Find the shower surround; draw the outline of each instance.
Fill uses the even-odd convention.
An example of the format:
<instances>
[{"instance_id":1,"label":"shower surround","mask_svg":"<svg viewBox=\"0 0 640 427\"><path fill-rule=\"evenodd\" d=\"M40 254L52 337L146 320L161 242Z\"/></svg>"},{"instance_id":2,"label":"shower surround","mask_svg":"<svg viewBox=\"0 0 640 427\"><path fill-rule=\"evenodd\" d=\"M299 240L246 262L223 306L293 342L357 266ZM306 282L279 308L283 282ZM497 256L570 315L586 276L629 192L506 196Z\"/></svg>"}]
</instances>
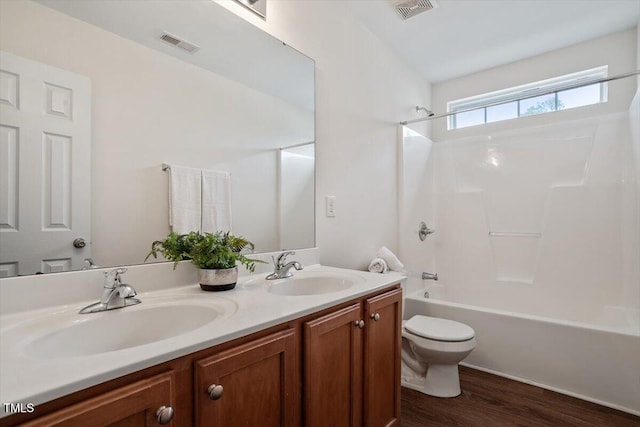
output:
<instances>
[{"instance_id":1,"label":"shower surround","mask_svg":"<svg viewBox=\"0 0 640 427\"><path fill-rule=\"evenodd\" d=\"M436 177L436 220L439 229L438 272L446 282L499 292L517 304L518 299L536 307L535 315L606 324L621 315L640 327L640 278L625 277L625 261L632 262L625 250L632 250L631 236L640 239L640 235L624 229L623 208L635 204L623 199L625 187L633 184L625 178L625 159L630 157L631 138L628 112L598 118L507 132L496 135L473 137L436 146L433 152Z\"/></svg>"}]
</instances>

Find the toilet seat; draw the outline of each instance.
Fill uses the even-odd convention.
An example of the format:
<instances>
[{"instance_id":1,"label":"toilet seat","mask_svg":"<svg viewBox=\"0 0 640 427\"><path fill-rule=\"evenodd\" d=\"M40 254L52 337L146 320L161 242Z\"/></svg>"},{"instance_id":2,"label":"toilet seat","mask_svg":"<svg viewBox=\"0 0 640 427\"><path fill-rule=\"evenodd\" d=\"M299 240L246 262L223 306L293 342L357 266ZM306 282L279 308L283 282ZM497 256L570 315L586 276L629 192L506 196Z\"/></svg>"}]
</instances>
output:
<instances>
[{"instance_id":1,"label":"toilet seat","mask_svg":"<svg viewBox=\"0 0 640 427\"><path fill-rule=\"evenodd\" d=\"M474 329L462 323L450 320L420 315L416 315L407 321L403 325L406 331L414 335L431 340L449 342L458 342L467 341L473 339L475 335Z\"/></svg>"}]
</instances>

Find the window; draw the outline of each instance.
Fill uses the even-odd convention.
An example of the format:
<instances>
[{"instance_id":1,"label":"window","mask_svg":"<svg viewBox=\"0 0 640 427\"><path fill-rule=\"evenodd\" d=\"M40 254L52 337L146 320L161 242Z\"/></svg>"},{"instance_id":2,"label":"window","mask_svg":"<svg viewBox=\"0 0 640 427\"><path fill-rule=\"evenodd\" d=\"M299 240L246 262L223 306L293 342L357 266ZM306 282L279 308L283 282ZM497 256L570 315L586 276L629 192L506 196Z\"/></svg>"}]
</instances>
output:
<instances>
[{"instance_id":1,"label":"window","mask_svg":"<svg viewBox=\"0 0 640 427\"><path fill-rule=\"evenodd\" d=\"M450 130L550 112L607 102L607 83L588 83L607 77L608 67L603 66L596 68L537 82L449 102L447 106L448 113L456 113L449 116L448 129Z\"/></svg>"}]
</instances>

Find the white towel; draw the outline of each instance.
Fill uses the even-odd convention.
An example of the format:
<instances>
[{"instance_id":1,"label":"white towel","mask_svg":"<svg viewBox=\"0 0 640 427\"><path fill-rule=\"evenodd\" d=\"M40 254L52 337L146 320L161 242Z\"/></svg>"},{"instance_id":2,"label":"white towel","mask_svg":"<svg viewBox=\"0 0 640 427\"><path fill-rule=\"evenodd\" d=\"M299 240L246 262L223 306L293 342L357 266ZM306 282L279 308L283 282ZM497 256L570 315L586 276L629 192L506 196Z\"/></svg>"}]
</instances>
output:
<instances>
[{"instance_id":1,"label":"white towel","mask_svg":"<svg viewBox=\"0 0 640 427\"><path fill-rule=\"evenodd\" d=\"M231 178L228 172L208 170L202 170L202 233L213 233L220 231L232 231L231 200Z\"/></svg>"},{"instance_id":2,"label":"white towel","mask_svg":"<svg viewBox=\"0 0 640 427\"><path fill-rule=\"evenodd\" d=\"M404 266L393 252L389 250L386 246L382 246L377 252L376 256L383 259L387 264L389 269L393 271L401 272L405 272Z\"/></svg>"},{"instance_id":3,"label":"white towel","mask_svg":"<svg viewBox=\"0 0 640 427\"><path fill-rule=\"evenodd\" d=\"M174 232L181 234L185 234L192 231L200 231L201 225L201 170L182 166L170 165L169 202L169 224Z\"/></svg>"},{"instance_id":4,"label":"white towel","mask_svg":"<svg viewBox=\"0 0 640 427\"><path fill-rule=\"evenodd\" d=\"M374 258L370 263L368 269L370 272L377 273L386 273L388 269L387 263L381 258Z\"/></svg>"}]
</instances>

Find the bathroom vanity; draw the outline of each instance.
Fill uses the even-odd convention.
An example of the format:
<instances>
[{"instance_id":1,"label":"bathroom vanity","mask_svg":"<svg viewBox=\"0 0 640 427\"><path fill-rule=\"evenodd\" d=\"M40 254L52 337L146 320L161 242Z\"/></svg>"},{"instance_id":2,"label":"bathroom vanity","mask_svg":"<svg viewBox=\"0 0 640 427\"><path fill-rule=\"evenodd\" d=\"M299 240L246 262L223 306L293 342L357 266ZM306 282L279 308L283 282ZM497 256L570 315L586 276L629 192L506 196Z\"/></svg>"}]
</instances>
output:
<instances>
[{"instance_id":1,"label":"bathroom vanity","mask_svg":"<svg viewBox=\"0 0 640 427\"><path fill-rule=\"evenodd\" d=\"M3 342L13 346L13 351L2 351L3 401L35 402L35 412L10 415L0 419L0 426L98 425L147 426L166 424L176 426L307 426L346 425L387 426L399 424L400 396L400 355L402 303L401 276L376 274L314 266L296 274L297 280L285 279L265 282L263 276L241 278L236 290L214 295L198 291L197 285L139 294L142 304L105 313L129 319L147 303L147 312L154 312L159 306L170 307L182 316L189 316L166 300L171 296L184 305L195 296L203 306L225 300L218 312L227 312L205 325L170 338L112 351L97 350L90 344L79 344L76 350L60 350L62 354L41 355L40 363L28 350L48 337L37 333L26 343L6 333L26 323L33 330L41 327L37 319L19 313L2 319ZM43 378L41 390L37 381L31 386L25 383L38 376ZM12 369L21 373L13 382L7 377ZM83 355L70 357L65 351L79 351ZM129 325L141 329L151 325ZM190 311L199 312L195 302ZM53 379L44 377L45 369Z\"/></svg>"}]
</instances>

